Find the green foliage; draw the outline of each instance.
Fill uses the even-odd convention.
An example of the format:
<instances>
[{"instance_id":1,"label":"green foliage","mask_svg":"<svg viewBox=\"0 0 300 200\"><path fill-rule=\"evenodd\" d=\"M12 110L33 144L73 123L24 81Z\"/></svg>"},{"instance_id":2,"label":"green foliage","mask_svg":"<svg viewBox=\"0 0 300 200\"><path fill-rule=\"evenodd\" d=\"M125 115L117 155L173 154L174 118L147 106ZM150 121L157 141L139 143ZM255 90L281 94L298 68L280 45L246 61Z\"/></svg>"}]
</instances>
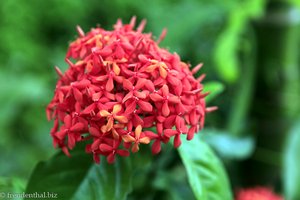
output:
<instances>
[{"instance_id":1,"label":"green foliage","mask_svg":"<svg viewBox=\"0 0 300 200\"><path fill-rule=\"evenodd\" d=\"M176 200L180 200L184 199L193 200L195 199L194 195L187 181L187 175L185 172L185 167L181 165L182 166L178 166L173 169L169 170L161 170L157 173L157 177L154 180L153 185L157 190L161 190L166 191L167 195L163 198L162 199Z\"/></svg>"},{"instance_id":2,"label":"green foliage","mask_svg":"<svg viewBox=\"0 0 300 200\"><path fill-rule=\"evenodd\" d=\"M204 91L202 92L209 92L209 94L205 99L207 103L211 101L221 93L223 92L225 88L223 84L219 82L213 81L208 82L204 83Z\"/></svg>"},{"instance_id":3,"label":"green foliage","mask_svg":"<svg viewBox=\"0 0 300 200\"><path fill-rule=\"evenodd\" d=\"M224 199L228 200L232 199L231 189L225 171L221 162L206 143L202 141L198 134L192 141L187 142L183 142L182 146L178 150L180 154L183 163L186 169L188 175L188 179L197 200L215 200Z\"/></svg>"},{"instance_id":4,"label":"green foliage","mask_svg":"<svg viewBox=\"0 0 300 200\"><path fill-rule=\"evenodd\" d=\"M1 192L2 192L19 193L24 191L25 185L25 181L21 179L15 177L13 178L8 178L0 177L0 184Z\"/></svg>"},{"instance_id":5,"label":"green foliage","mask_svg":"<svg viewBox=\"0 0 300 200\"><path fill-rule=\"evenodd\" d=\"M249 1L239 1L234 7L231 12L228 24L226 28L219 37L215 51L215 60L219 77L223 80L229 83L233 83L237 81L240 75L239 60L238 53L241 47L241 36L248 24L250 19L261 16L262 15L265 2L264 0L251 0Z\"/></svg>"},{"instance_id":6,"label":"green foliage","mask_svg":"<svg viewBox=\"0 0 300 200\"><path fill-rule=\"evenodd\" d=\"M239 137L233 136L227 132L213 129L204 129L203 131L203 135L205 142L206 142L224 159L235 159L239 160L249 158L253 152L255 147L254 140L251 136L245 137Z\"/></svg>"},{"instance_id":7,"label":"green foliage","mask_svg":"<svg viewBox=\"0 0 300 200\"><path fill-rule=\"evenodd\" d=\"M75 148L72 152L72 157L70 158L66 157L63 153L59 153L49 160L39 163L34 170L27 186L26 192L29 193L50 191L57 194L58 198L65 199L104 199L119 200L126 199L127 195L132 191L132 179L135 171L146 166L150 161L149 154L143 154L139 159L136 155L131 158L124 158L118 157L113 165L106 163L106 160L101 160L101 164L95 164L92 159L92 156L85 153L84 144Z\"/></svg>"},{"instance_id":8,"label":"green foliage","mask_svg":"<svg viewBox=\"0 0 300 200\"><path fill-rule=\"evenodd\" d=\"M300 184L300 153L299 155L300 149L300 120L298 120L294 127L291 130L287 139L285 149L283 167L284 167L283 174L284 179L285 195L287 200L296 200L300 199L300 190L299 192Z\"/></svg>"}]
</instances>

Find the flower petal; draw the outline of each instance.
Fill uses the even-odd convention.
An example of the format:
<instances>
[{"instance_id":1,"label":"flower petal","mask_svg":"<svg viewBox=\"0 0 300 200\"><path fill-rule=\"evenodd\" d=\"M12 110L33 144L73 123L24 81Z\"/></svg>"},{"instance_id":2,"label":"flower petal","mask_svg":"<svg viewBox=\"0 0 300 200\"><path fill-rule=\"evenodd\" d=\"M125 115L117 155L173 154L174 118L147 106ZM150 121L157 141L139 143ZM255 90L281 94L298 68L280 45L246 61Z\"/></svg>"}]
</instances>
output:
<instances>
[{"instance_id":1,"label":"flower petal","mask_svg":"<svg viewBox=\"0 0 300 200\"><path fill-rule=\"evenodd\" d=\"M139 142L145 144L149 144L151 140L149 137L144 137L140 139Z\"/></svg>"},{"instance_id":2,"label":"flower petal","mask_svg":"<svg viewBox=\"0 0 300 200\"><path fill-rule=\"evenodd\" d=\"M114 87L113 79L114 78L110 77L107 82L106 85L106 89L108 92L112 91Z\"/></svg>"},{"instance_id":3,"label":"flower petal","mask_svg":"<svg viewBox=\"0 0 300 200\"><path fill-rule=\"evenodd\" d=\"M130 155L129 151L121 149L118 149L117 151L117 155L118 153L121 157L122 156L126 157Z\"/></svg>"},{"instance_id":4,"label":"flower petal","mask_svg":"<svg viewBox=\"0 0 300 200\"><path fill-rule=\"evenodd\" d=\"M135 86L135 89L138 90L142 88L145 84L147 80L148 79L145 79L139 78Z\"/></svg>"},{"instance_id":5,"label":"flower petal","mask_svg":"<svg viewBox=\"0 0 300 200\"><path fill-rule=\"evenodd\" d=\"M89 114L96 108L96 104L93 103L91 104L84 109L81 113L84 114Z\"/></svg>"},{"instance_id":6,"label":"flower petal","mask_svg":"<svg viewBox=\"0 0 300 200\"><path fill-rule=\"evenodd\" d=\"M116 114L121 111L122 107L120 104L115 104L117 105L114 105L113 109L112 114Z\"/></svg>"},{"instance_id":7,"label":"flower petal","mask_svg":"<svg viewBox=\"0 0 300 200\"><path fill-rule=\"evenodd\" d=\"M163 103L162 109L162 113L165 117L169 116L170 112L169 105L168 107L168 102L167 101Z\"/></svg>"},{"instance_id":8,"label":"flower petal","mask_svg":"<svg viewBox=\"0 0 300 200\"><path fill-rule=\"evenodd\" d=\"M70 115L66 115L64 118L64 123L66 128L70 128L72 124L72 117Z\"/></svg>"},{"instance_id":9,"label":"flower petal","mask_svg":"<svg viewBox=\"0 0 300 200\"><path fill-rule=\"evenodd\" d=\"M97 128L93 127L90 127L89 130L89 132L92 136L99 137L101 136L100 132Z\"/></svg>"},{"instance_id":10,"label":"flower petal","mask_svg":"<svg viewBox=\"0 0 300 200\"><path fill-rule=\"evenodd\" d=\"M192 140L194 136L196 128L197 127L193 126L189 129L187 136L187 140Z\"/></svg>"},{"instance_id":11,"label":"flower petal","mask_svg":"<svg viewBox=\"0 0 300 200\"><path fill-rule=\"evenodd\" d=\"M180 102L180 100L178 96L170 96L168 100L170 102L176 104Z\"/></svg>"},{"instance_id":12,"label":"flower petal","mask_svg":"<svg viewBox=\"0 0 300 200\"><path fill-rule=\"evenodd\" d=\"M112 129L114 121L113 118L109 118L106 126L106 132L110 131Z\"/></svg>"},{"instance_id":13,"label":"flower petal","mask_svg":"<svg viewBox=\"0 0 300 200\"><path fill-rule=\"evenodd\" d=\"M74 134L68 134L68 145L69 149L73 149L75 146L76 141L75 138Z\"/></svg>"},{"instance_id":14,"label":"flower petal","mask_svg":"<svg viewBox=\"0 0 300 200\"><path fill-rule=\"evenodd\" d=\"M133 153L135 153L139 151L139 144L138 143L134 143L134 145L133 145L131 150L132 150Z\"/></svg>"},{"instance_id":15,"label":"flower petal","mask_svg":"<svg viewBox=\"0 0 300 200\"><path fill-rule=\"evenodd\" d=\"M151 104L145 101L141 100L140 99L137 103L143 111L147 112L151 112L153 108Z\"/></svg>"},{"instance_id":16,"label":"flower petal","mask_svg":"<svg viewBox=\"0 0 300 200\"><path fill-rule=\"evenodd\" d=\"M163 85L163 87L161 89L163 96L165 96L165 97L169 95L169 89L167 85Z\"/></svg>"},{"instance_id":17,"label":"flower petal","mask_svg":"<svg viewBox=\"0 0 300 200\"><path fill-rule=\"evenodd\" d=\"M142 131L142 126L140 125L138 125L135 130L135 138L139 139Z\"/></svg>"},{"instance_id":18,"label":"flower petal","mask_svg":"<svg viewBox=\"0 0 300 200\"><path fill-rule=\"evenodd\" d=\"M159 70L160 76L165 79L166 78L168 73L167 72L165 68L161 66L160 65Z\"/></svg>"},{"instance_id":19,"label":"flower petal","mask_svg":"<svg viewBox=\"0 0 300 200\"><path fill-rule=\"evenodd\" d=\"M106 110L102 110L98 113L100 113L100 116L105 117L107 117L111 115L111 113Z\"/></svg>"},{"instance_id":20,"label":"flower petal","mask_svg":"<svg viewBox=\"0 0 300 200\"><path fill-rule=\"evenodd\" d=\"M153 93L148 96L155 102L158 102L163 101L163 97L156 93Z\"/></svg>"},{"instance_id":21,"label":"flower petal","mask_svg":"<svg viewBox=\"0 0 300 200\"><path fill-rule=\"evenodd\" d=\"M169 138L177 134L178 132L176 130L170 129L165 129L164 131L164 135L168 137Z\"/></svg>"},{"instance_id":22,"label":"flower petal","mask_svg":"<svg viewBox=\"0 0 300 200\"><path fill-rule=\"evenodd\" d=\"M82 131L85 127L83 123L79 122L80 123L77 123L70 128L71 131L77 132Z\"/></svg>"},{"instance_id":23,"label":"flower petal","mask_svg":"<svg viewBox=\"0 0 300 200\"><path fill-rule=\"evenodd\" d=\"M93 160L94 158L95 163L100 164L100 156L98 154L94 153L93 156Z\"/></svg>"},{"instance_id":24,"label":"flower petal","mask_svg":"<svg viewBox=\"0 0 300 200\"><path fill-rule=\"evenodd\" d=\"M138 92L140 91L136 91L135 90L134 95L140 99L145 99L147 97L148 93L148 91L144 91Z\"/></svg>"},{"instance_id":25,"label":"flower petal","mask_svg":"<svg viewBox=\"0 0 300 200\"><path fill-rule=\"evenodd\" d=\"M110 152L114 150L112 146L111 148L111 146L104 143L105 144L100 144L99 147L101 151L106 152Z\"/></svg>"},{"instance_id":26,"label":"flower petal","mask_svg":"<svg viewBox=\"0 0 300 200\"><path fill-rule=\"evenodd\" d=\"M122 138L124 142L129 142L127 143L131 142L135 142L135 138L130 135L123 135Z\"/></svg>"},{"instance_id":27,"label":"flower petal","mask_svg":"<svg viewBox=\"0 0 300 200\"><path fill-rule=\"evenodd\" d=\"M115 154L114 153L110 153L107 157L107 161L110 165L111 164L115 162Z\"/></svg>"},{"instance_id":28,"label":"flower petal","mask_svg":"<svg viewBox=\"0 0 300 200\"><path fill-rule=\"evenodd\" d=\"M133 93L131 90L129 93L128 92L124 98L123 97L122 103L124 103L129 99L133 97Z\"/></svg>"},{"instance_id":29,"label":"flower petal","mask_svg":"<svg viewBox=\"0 0 300 200\"><path fill-rule=\"evenodd\" d=\"M154 116L147 116L149 117L144 117L143 120L144 124L143 122L143 126L149 128L147 127L152 127L154 122L155 118Z\"/></svg>"},{"instance_id":30,"label":"flower petal","mask_svg":"<svg viewBox=\"0 0 300 200\"><path fill-rule=\"evenodd\" d=\"M178 135L175 135L174 142L174 147L177 148L181 145L181 143L180 134L176 134Z\"/></svg>"},{"instance_id":31,"label":"flower petal","mask_svg":"<svg viewBox=\"0 0 300 200\"><path fill-rule=\"evenodd\" d=\"M133 85L130 80L126 79L124 79L123 82L123 87L126 89L131 91L133 89Z\"/></svg>"},{"instance_id":32,"label":"flower petal","mask_svg":"<svg viewBox=\"0 0 300 200\"><path fill-rule=\"evenodd\" d=\"M152 146L152 154L158 154L161 150L161 141L159 140L155 140L155 141Z\"/></svg>"},{"instance_id":33,"label":"flower petal","mask_svg":"<svg viewBox=\"0 0 300 200\"><path fill-rule=\"evenodd\" d=\"M127 123L128 121L127 117L123 116L116 116L113 118L121 123Z\"/></svg>"},{"instance_id":34,"label":"flower petal","mask_svg":"<svg viewBox=\"0 0 300 200\"><path fill-rule=\"evenodd\" d=\"M118 65L114 62L113 65L113 70L116 75L119 75L120 73L120 69Z\"/></svg>"},{"instance_id":35,"label":"flower petal","mask_svg":"<svg viewBox=\"0 0 300 200\"><path fill-rule=\"evenodd\" d=\"M133 114L133 112L136 108L136 101L132 101L129 105L125 106L126 108L125 113L126 115L130 115L132 112Z\"/></svg>"}]
</instances>

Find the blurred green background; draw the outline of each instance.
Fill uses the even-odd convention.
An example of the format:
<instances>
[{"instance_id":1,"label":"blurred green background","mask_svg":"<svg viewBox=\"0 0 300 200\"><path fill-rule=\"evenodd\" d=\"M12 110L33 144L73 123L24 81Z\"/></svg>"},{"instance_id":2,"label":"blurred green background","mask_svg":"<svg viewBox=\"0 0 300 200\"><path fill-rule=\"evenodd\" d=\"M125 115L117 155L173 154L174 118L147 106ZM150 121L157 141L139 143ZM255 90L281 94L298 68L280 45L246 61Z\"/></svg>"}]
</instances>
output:
<instances>
[{"instance_id":1,"label":"blurred green background","mask_svg":"<svg viewBox=\"0 0 300 200\"><path fill-rule=\"evenodd\" d=\"M300 176L297 166L300 166L300 129L299 125L300 95L300 56L299 52L300 42L300 1L296 0L269 1L263 0L153 0L137 1L111 0L96 1L50 0L46 1L32 0L2 0L0 4L0 131L0 187L13 188L17 191L23 189L32 169L38 161L47 159L57 151L53 149L51 138L49 134L52 124L46 120L45 107L52 97L57 79L54 69L55 64L65 71L67 65L63 62L68 45L76 36L75 26L80 25L85 32L99 24L109 30L119 17L128 23L132 16L136 15L139 23L144 17L148 21L145 32L153 32L154 38L158 37L164 27L168 29L168 35L160 45L179 54L183 60L189 62L194 66L200 62L205 64L200 73L206 73L207 77L204 82L215 81L215 87L222 93L208 104L218 106L219 110L209 115L206 124L207 139L224 161L231 180L232 187L237 188L258 185L265 185L273 187L280 193L287 193L296 187L290 177Z\"/></svg>"}]
</instances>

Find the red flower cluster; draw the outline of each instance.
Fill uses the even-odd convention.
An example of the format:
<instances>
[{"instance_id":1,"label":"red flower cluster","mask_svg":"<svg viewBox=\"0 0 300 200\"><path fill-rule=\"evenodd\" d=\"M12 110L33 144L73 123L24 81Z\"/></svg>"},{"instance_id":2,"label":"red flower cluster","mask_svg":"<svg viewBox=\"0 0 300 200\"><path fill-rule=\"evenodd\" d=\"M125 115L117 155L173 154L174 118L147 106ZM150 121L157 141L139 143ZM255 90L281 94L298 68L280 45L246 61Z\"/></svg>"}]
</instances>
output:
<instances>
[{"instance_id":1,"label":"red flower cluster","mask_svg":"<svg viewBox=\"0 0 300 200\"><path fill-rule=\"evenodd\" d=\"M237 193L236 200L283 200L283 198L282 197L275 194L273 192L271 189L263 187L254 187L256 188L245 189L241 190Z\"/></svg>"},{"instance_id":2,"label":"red flower cluster","mask_svg":"<svg viewBox=\"0 0 300 200\"><path fill-rule=\"evenodd\" d=\"M171 54L165 49L160 48L158 44L164 37L166 32L164 31L157 42L153 41L150 34L142 34L146 21L142 21L138 28L134 31L135 19L134 17L129 24L124 24L118 19L113 31L107 31L101 28L95 28L86 34L78 27L77 28L80 37L70 44L66 57L69 68L64 74L56 67L57 72L60 78L56 86L54 97L47 108L48 119L54 119L54 126L50 133L53 138L54 146L59 146L69 156L68 149L72 149L76 143L86 139L92 141L86 148L87 153L93 153L95 162L100 162L100 155L106 156L109 163L114 162L116 154L123 156L128 156L130 147L132 152L137 152L140 144L148 144L152 141L152 151L155 155L161 151L161 143L166 143L174 136L174 147L179 147L181 143L180 134L187 134L187 139L191 140L196 132L204 126L205 113L215 108L206 108L204 98L208 93L202 93L203 87L200 83L205 75L201 75L197 80L192 76L200 69L201 65L196 66L191 72L188 64L182 62L177 54Z\"/></svg>"}]
</instances>

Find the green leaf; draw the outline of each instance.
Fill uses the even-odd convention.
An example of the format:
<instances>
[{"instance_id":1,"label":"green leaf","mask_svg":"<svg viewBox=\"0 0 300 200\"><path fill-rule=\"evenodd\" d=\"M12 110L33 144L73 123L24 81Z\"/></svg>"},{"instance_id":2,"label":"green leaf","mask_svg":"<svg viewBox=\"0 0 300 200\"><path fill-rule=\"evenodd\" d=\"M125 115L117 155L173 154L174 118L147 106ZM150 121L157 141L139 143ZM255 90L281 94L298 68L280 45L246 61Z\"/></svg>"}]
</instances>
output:
<instances>
[{"instance_id":1,"label":"green leaf","mask_svg":"<svg viewBox=\"0 0 300 200\"><path fill-rule=\"evenodd\" d=\"M20 193L24 191L25 187L25 182L24 180L17 177L5 178L7 177L0 177L0 193L3 192L8 193L6 192L13 193Z\"/></svg>"},{"instance_id":2,"label":"green leaf","mask_svg":"<svg viewBox=\"0 0 300 200\"><path fill-rule=\"evenodd\" d=\"M204 129L203 132L204 132L203 137L204 137L206 142L215 150L217 154L226 159L243 159L247 158L253 153L254 149L254 144L255 146L254 139L251 137L240 137L232 136L231 134L217 130L208 129Z\"/></svg>"},{"instance_id":3,"label":"green leaf","mask_svg":"<svg viewBox=\"0 0 300 200\"><path fill-rule=\"evenodd\" d=\"M197 200L219 200L221 199L228 200L232 199L232 195L228 179L225 171L222 164L207 144L202 141L199 134L192 140L183 142L182 146L178 150L188 175L188 179Z\"/></svg>"},{"instance_id":4,"label":"green leaf","mask_svg":"<svg viewBox=\"0 0 300 200\"><path fill-rule=\"evenodd\" d=\"M217 44L214 55L214 61L215 59L218 74L223 80L229 83L233 83L237 80L240 75L239 60L239 55L238 53L242 43L242 34L247 26L250 20L254 18L262 15L264 9L265 1L263 0L250 0L248 1L241 1L237 3L235 7L233 7L229 17L229 21L226 29L222 32L217 40L216 44Z\"/></svg>"},{"instance_id":5,"label":"green leaf","mask_svg":"<svg viewBox=\"0 0 300 200\"><path fill-rule=\"evenodd\" d=\"M94 164L91 155L87 155L84 150L84 147L80 147L75 149L71 152L72 156L70 159L61 153L58 154L46 162L40 162L36 167L32 174L26 189L26 193L43 192L51 192L56 193L59 199L70 199L74 200L81 199L91 200L96 199L102 199L119 200L126 199L126 197L132 189L132 162L130 158L118 157L114 164L108 164L105 159L102 159L100 164Z\"/></svg>"},{"instance_id":6,"label":"green leaf","mask_svg":"<svg viewBox=\"0 0 300 200\"><path fill-rule=\"evenodd\" d=\"M283 171L284 179L285 197L289 200L299 200L300 198L300 167L299 169L300 163L300 153L299 155L300 149L300 119L291 130L289 134L285 148L284 155Z\"/></svg>"},{"instance_id":7,"label":"green leaf","mask_svg":"<svg viewBox=\"0 0 300 200\"><path fill-rule=\"evenodd\" d=\"M210 102L211 101L217 96L224 91L225 88L223 84L219 82L213 81L209 81L211 82L204 83L204 92L210 92L210 94L206 97L205 98L206 102Z\"/></svg>"},{"instance_id":8,"label":"green leaf","mask_svg":"<svg viewBox=\"0 0 300 200\"><path fill-rule=\"evenodd\" d=\"M194 200L195 198L193 193L187 182L187 174L185 173L185 169L183 165L177 165L177 166L170 169L165 170L157 169L157 174L153 182L153 186L157 189L161 191L166 191L167 195L161 199L183 200L182 199Z\"/></svg>"}]
</instances>

